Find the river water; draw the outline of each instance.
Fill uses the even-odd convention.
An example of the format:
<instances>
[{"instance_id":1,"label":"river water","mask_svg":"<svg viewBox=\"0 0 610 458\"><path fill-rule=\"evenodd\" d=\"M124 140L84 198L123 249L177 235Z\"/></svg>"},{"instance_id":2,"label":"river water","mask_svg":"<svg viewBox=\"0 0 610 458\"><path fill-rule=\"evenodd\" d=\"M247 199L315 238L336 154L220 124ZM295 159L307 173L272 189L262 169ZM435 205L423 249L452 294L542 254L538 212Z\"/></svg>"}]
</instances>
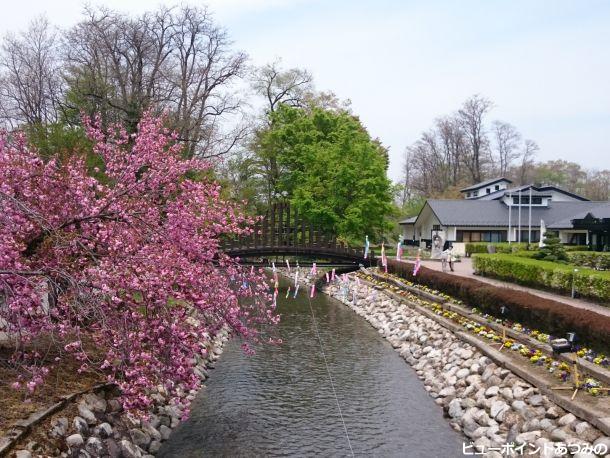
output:
<instances>
[{"instance_id":1,"label":"river water","mask_svg":"<svg viewBox=\"0 0 610 458\"><path fill-rule=\"evenodd\" d=\"M192 405L191 417L174 431L159 453L161 457L196 457L211 456L234 457L283 456L351 456L350 445L355 456L433 458L462 457L462 436L453 430L442 416L442 411L427 394L415 373L368 323L345 306L323 294L319 294L311 301L327 362L337 395L335 399L325 361L315 329L305 287L296 299L284 299L288 282L282 282L277 308L282 317L279 330L283 343L277 346L263 345L257 347L255 356L245 356L237 339L229 341L210 378Z\"/></svg>"}]
</instances>

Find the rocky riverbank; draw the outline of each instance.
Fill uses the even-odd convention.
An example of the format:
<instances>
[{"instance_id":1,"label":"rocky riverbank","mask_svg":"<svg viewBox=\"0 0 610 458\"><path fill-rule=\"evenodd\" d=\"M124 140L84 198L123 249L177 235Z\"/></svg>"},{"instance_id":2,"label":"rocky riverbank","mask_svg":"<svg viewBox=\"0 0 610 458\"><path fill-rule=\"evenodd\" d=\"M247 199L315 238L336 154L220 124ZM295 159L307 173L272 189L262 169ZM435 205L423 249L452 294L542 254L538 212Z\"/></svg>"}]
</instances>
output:
<instances>
[{"instance_id":1,"label":"rocky riverbank","mask_svg":"<svg viewBox=\"0 0 610 458\"><path fill-rule=\"evenodd\" d=\"M423 382L426 390L444 410L453 428L463 433L474 446L487 451L485 456L499 458L508 454L500 452L504 444L515 443L514 451L523 444L523 455L544 457L569 456L588 458L599 456L610 457L610 437L604 437L600 431L554 404L536 388L509 371L499 367L473 347L436 322L363 282L357 283L351 274L348 282L336 281L326 286L326 292L352 309L378 330L413 368ZM473 455L474 449L469 448L467 452Z\"/></svg>"},{"instance_id":2,"label":"rocky riverbank","mask_svg":"<svg viewBox=\"0 0 610 458\"><path fill-rule=\"evenodd\" d=\"M117 457L130 458L154 456L160 448L162 442L167 440L172 431L180 422L183 412L179 406L172 405L165 395L164 389L160 386L154 396L155 404L147 421L136 419L122 411L122 407L118 401L116 389L101 390L95 393L87 393L76 399L74 404L64 409L38 425L26 441L25 448L12 452L14 457L21 458L28 458L36 456L53 456L86 458L91 457ZM208 344L206 355L196 359L196 372L204 382L208 377L208 370L213 367L229 337L227 331L223 330ZM187 397L192 401L198 392L192 390Z\"/></svg>"}]
</instances>

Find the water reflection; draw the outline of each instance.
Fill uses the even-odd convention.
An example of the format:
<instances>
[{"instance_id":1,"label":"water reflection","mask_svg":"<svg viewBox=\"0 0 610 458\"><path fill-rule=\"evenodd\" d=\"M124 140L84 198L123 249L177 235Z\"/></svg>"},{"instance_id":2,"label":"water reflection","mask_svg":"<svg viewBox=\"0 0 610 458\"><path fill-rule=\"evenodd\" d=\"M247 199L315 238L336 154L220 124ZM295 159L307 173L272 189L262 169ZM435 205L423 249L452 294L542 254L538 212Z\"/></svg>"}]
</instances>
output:
<instances>
[{"instance_id":1,"label":"water reflection","mask_svg":"<svg viewBox=\"0 0 610 458\"><path fill-rule=\"evenodd\" d=\"M259 346L255 356L244 355L237 340L229 342L209 381L194 403L190 419L178 427L158 454L163 457L244 456L350 456L350 450L312 322L306 293L302 290L296 299L285 299L283 293L289 283L282 283L278 305L282 317L279 332L284 344L277 346ZM462 437L450 428L440 409L426 393L414 372L368 323L344 306L320 293L312 302L319 330L355 456L406 457L462 457Z\"/></svg>"}]
</instances>

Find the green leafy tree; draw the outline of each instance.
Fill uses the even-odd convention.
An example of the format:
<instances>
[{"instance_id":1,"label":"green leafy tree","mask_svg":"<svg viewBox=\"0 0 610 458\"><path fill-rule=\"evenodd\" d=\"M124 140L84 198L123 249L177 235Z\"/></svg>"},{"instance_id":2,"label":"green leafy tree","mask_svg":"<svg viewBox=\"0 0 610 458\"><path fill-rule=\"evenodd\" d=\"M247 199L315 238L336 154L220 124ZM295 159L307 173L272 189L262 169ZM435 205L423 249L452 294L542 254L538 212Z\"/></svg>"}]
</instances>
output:
<instances>
[{"instance_id":1,"label":"green leafy tree","mask_svg":"<svg viewBox=\"0 0 610 458\"><path fill-rule=\"evenodd\" d=\"M534 256L535 259L550 261L567 261L568 257L563 246L560 241L559 237L556 233L551 231L546 231L544 238L544 245Z\"/></svg>"},{"instance_id":2,"label":"green leafy tree","mask_svg":"<svg viewBox=\"0 0 610 458\"><path fill-rule=\"evenodd\" d=\"M296 108L281 104L271 115L271 123L258 133L254 149L261 172L266 178L268 199L273 202L274 196L287 195L291 203L303 216L349 242L360 244L365 235L377 237L391 230L392 226L386 218L394 213L391 184L386 175L388 163L386 150L377 140L372 139L357 117L344 110L331 110L318 107Z\"/></svg>"}]
</instances>

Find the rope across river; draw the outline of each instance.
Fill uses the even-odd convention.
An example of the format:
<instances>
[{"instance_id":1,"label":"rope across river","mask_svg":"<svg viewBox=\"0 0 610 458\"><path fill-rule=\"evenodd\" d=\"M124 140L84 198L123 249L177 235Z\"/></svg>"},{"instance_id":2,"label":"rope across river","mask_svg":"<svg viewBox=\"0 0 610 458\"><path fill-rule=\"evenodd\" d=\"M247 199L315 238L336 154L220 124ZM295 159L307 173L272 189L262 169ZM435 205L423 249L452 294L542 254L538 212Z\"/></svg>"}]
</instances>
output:
<instances>
[{"instance_id":1,"label":"rope across river","mask_svg":"<svg viewBox=\"0 0 610 458\"><path fill-rule=\"evenodd\" d=\"M322 340L318 329L314 311L312 305L311 298L308 294L308 302L312 317L312 321L314 328L320 347L326 369L330 382L332 390L336 403L341 420L345 433L347 441L352 457L355 457L354 453L349 436L349 435L337 395L332 376L326 357Z\"/></svg>"}]
</instances>

